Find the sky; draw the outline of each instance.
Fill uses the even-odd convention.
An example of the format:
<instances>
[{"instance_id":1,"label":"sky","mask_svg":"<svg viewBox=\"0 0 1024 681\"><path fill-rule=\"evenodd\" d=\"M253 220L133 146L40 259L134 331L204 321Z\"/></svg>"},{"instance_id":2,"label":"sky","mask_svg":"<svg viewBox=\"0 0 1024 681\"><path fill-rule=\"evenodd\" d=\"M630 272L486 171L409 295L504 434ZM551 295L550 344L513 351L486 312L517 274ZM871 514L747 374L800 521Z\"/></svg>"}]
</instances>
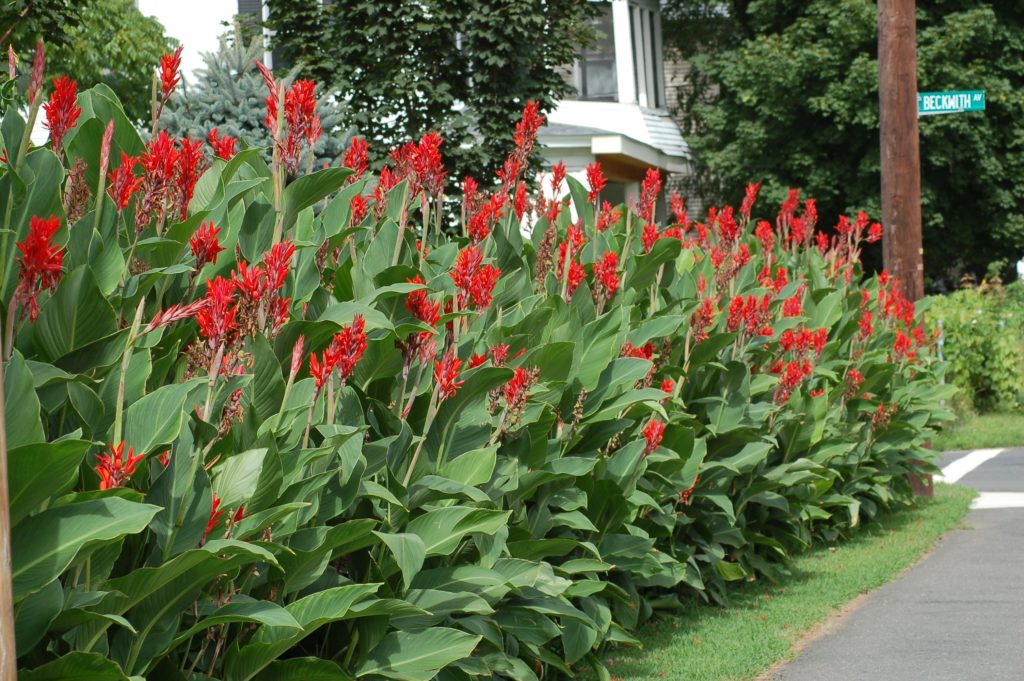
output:
<instances>
[{"instance_id":1,"label":"sky","mask_svg":"<svg viewBox=\"0 0 1024 681\"><path fill-rule=\"evenodd\" d=\"M222 24L231 20L237 10L237 0L138 0L139 10L146 15L153 16L164 25L166 34L178 40L184 47L182 58L182 68L187 79L191 80L192 71L203 66L201 53L214 51L217 47L219 35L228 29Z\"/></svg>"}]
</instances>

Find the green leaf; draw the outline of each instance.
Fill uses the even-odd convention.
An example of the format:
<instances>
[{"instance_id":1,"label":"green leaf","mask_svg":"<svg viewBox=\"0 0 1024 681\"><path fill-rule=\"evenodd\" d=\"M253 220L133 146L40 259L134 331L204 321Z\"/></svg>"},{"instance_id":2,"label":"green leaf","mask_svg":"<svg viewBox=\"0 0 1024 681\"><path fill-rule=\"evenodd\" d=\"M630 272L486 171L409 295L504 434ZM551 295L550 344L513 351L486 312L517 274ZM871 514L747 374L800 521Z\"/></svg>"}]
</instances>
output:
<instances>
[{"instance_id":1,"label":"green leaf","mask_svg":"<svg viewBox=\"0 0 1024 681\"><path fill-rule=\"evenodd\" d=\"M61 611L64 603L64 592L60 580L54 580L38 591L26 598L17 609L15 616L16 650L19 657L30 651L45 635L51 624Z\"/></svg>"},{"instance_id":2,"label":"green leaf","mask_svg":"<svg viewBox=\"0 0 1024 681\"><path fill-rule=\"evenodd\" d=\"M489 447L471 451L461 455L445 463L441 469L441 476L471 486L480 486L490 481L496 462L496 453L498 448L497 445Z\"/></svg>"},{"instance_id":3,"label":"green leaf","mask_svg":"<svg viewBox=\"0 0 1024 681\"><path fill-rule=\"evenodd\" d=\"M352 677L343 670L337 663L327 660L309 657L291 658L273 662L262 672L256 677L256 681L351 681Z\"/></svg>"},{"instance_id":4,"label":"green leaf","mask_svg":"<svg viewBox=\"0 0 1024 681\"><path fill-rule=\"evenodd\" d=\"M12 448L8 454L8 466L11 522L14 526L43 502L63 494L73 483L77 477L78 468L90 446L89 442L81 440L61 440L54 442L44 442Z\"/></svg>"},{"instance_id":5,"label":"green leaf","mask_svg":"<svg viewBox=\"0 0 1024 681\"><path fill-rule=\"evenodd\" d=\"M212 486L214 491L220 499L223 507L236 507L241 504L247 503L256 490L268 450L263 448L250 450L230 457L215 467L212 472Z\"/></svg>"},{"instance_id":6,"label":"green leaf","mask_svg":"<svg viewBox=\"0 0 1024 681\"><path fill-rule=\"evenodd\" d=\"M394 534L379 532L374 532L390 549L401 571L406 589L408 589L412 581L422 568L426 555L426 547L420 536L412 533L404 533Z\"/></svg>"},{"instance_id":7,"label":"green leaf","mask_svg":"<svg viewBox=\"0 0 1024 681\"><path fill-rule=\"evenodd\" d=\"M67 681L71 679L78 681L130 681L128 677L117 664L98 653L72 652L57 659L28 671L18 671L18 681Z\"/></svg>"},{"instance_id":8,"label":"green leaf","mask_svg":"<svg viewBox=\"0 0 1024 681\"><path fill-rule=\"evenodd\" d=\"M171 443L178 435L181 428L186 399L192 390L205 383L205 379L194 379L188 382L165 385L146 395L125 410L124 440L138 452L152 453L158 446Z\"/></svg>"},{"instance_id":9,"label":"green leaf","mask_svg":"<svg viewBox=\"0 0 1024 681\"><path fill-rule=\"evenodd\" d=\"M87 544L113 540L143 531L160 507L132 502L116 497L109 497L51 508L25 520L12 531L12 579L15 602L19 600L58 577L71 563L80 550Z\"/></svg>"},{"instance_id":10,"label":"green leaf","mask_svg":"<svg viewBox=\"0 0 1024 681\"><path fill-rule=\"evenodd\" d=\"M302 629L299 624L286 609L272 602L248 600L250 601L234 601L219 608L209 616L204 618L191 627L177 635L175 639L175 644L181 643L197 633L221 624L244 622L261 624L270 627L278 627L294 629Z\"/></svg>"},{"instance_id":11,"label":"green leaf","mask_svg":"<svg viewBox=\"0 0 1024 681\"><path fill-rule=\"evenodd\" d=\"M261 626L254 635L251 643L239 649L231 649L225 662L224 673L225 681L248 681L282 654L294 646L321 626L330 622L344 619L353 605L364 600L377 591L380 583L349 585L328 589L309 595L290 604L286 608L302 629L297 633L289 629L285 630L275 627Z\"/></svg>"},{"instance_id":12,"label":"green leaf","mask_svg":"<svg viewBox=\"0 0 1024 681\"><path fill-rule=\"evenodd\" d=\"M9 448L40 442L45 439L40 418L40 403L33 385L33 377L20 353L16 350L4 368L5 418Z\"/></svg>"},{"instance_id":13,"label":"green leaf","mask_svg":"<svg viewBox=\"0 0 1024 681\"><path fill-rule=\"evenodd\" d=\"M294 224L299 212L313 205L335 191L339 190L352 171L346 168L328 168L300 177L286 187L283 194L283 209L284 231L289 230Z\"/></svg>"},{"instance_id":14,"label":"green leaf","mask_svg":"<svg viewBox=\"0 0 1024 681\"><path fill-rule=\"evenodd\" d=\"M476 509L460 506L435 509L412 520L407 527L407 532L419 535L423 541L427 556L442 555L450 555L456 548L466 534L477 532L492 534L507 523L512 511L503 511Z\"/></svg>"},{"instance_id":15,"label":"green leaf","mask_svg":"<svg viewBox=\"0 0 1024 681\"><path fill-rule=\"evenodd\" d=\"M108 336L118 330L116 313L100 290L91 269L84 265L75 269L64 277L53 296L42 308L34 326L34 341L44 356L52 362L75 350Z\"/></svg>"},{"instance_id":16,"label":"green leaf","mask_svg":"<svg viewBox=\"0 0 1024 681\"><path fill-rule=\"evenodd\" d=\"M434 627L418 632L391 632L370 653L358 672L357 677L377 675L400 681L431 681L441 669L453 662L470 656L482 637L472 635L450 628Z\"/></svg>"}]
</instances>

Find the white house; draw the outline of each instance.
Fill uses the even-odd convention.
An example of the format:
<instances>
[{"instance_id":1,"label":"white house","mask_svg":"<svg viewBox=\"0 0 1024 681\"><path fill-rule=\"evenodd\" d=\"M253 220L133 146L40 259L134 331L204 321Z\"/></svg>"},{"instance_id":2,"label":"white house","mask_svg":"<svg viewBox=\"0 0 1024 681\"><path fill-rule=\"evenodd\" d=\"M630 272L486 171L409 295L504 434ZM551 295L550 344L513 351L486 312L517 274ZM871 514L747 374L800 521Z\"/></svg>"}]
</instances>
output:
<instances>
[{"instance_id":1,"label":"white house","mask_svg":"<svg viewBox=\"0 0 1024 681\"><path fill-rule=\"evenodd\" d=\"M614 203L639 192L638 186L648 168L657 168L667 173L686 173L689 167L690 151L667 107L659 0L611 0L598 3L601 15L594 22L603 36L595 45L580 54L574 66L566 75L577 91L577 97L564 100L548 116L548 125L539 133L544 155L550 161L563 161L571 174L581 176L586 164L599 160L610 182L601 195Z\"/></svg>"}]
</instances>

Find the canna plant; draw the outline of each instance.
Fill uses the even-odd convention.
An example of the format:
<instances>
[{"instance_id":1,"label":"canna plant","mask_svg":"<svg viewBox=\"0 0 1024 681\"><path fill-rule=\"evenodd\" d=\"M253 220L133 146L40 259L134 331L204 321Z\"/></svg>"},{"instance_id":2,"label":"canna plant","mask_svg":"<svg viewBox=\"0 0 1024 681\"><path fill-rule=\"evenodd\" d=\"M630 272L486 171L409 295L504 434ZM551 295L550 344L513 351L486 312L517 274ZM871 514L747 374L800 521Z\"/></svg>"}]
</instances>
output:
<instances>
[{"instance_id":1,"label":"canna plant","mask_svg":"<svg viewBox=\"0 0 1024 681\"><path fill-rule=\"evenodd\" d=\"M676 196L670 225L653 221L662 179L652 170L628 207L601 202L601 167L588 168L589 189L556 164L542 188L524 176L542 118L530 103L512 136L512 152L492 183L466 179L456 204L437 135L400 147L377 176L367 172L366 145L354 138L340 165L309 172L317 127L313 84L280 82L265 69L272 160L212 132L208 141L174 138L156 124L144 140L103 85L81 93L62 81L49 100L52 144L31 147L20 112L8 110L3 122L3 345L18 656L24 679L553 679L590 669L604 679L603 646L634 642L631 632L656 610L678 608L689 597L725 600L730 581L777 578L790 555L911 500L908 479L946 395L929 335L887 275L864 278L859 248L881 234L862 214L828 232L817 229L814 202L792 193L773 221L755 219L756 184L738 211L722 206L693 224ZM164 61L160 103L172 95L177 76L173 56Z\"/></svg>"}]
</instances>

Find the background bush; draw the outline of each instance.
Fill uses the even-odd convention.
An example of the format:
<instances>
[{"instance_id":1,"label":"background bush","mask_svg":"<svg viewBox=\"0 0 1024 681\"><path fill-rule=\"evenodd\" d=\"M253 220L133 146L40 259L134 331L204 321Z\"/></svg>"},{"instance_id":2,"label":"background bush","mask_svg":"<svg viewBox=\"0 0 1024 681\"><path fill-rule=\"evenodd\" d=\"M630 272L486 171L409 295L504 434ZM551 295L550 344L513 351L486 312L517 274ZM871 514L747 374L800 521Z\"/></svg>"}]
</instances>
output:
<instances>
[{"instance_id":1,"label":"background bush","mask_svg":"<svg viewBox=\"0 0 1024 681\"><path fill-rule=\"evenodd\" d=\"M1024 283L1015 282L1007 286L996 283L986 283L949 294L929 297L927 301L927 317L933 325L942 324L943 339L942 352L947 363L946 380L960 388L954 401L960 412L965 414L971 411L1018 411L1024 404Z\"/></svg>"}]
</instances>

